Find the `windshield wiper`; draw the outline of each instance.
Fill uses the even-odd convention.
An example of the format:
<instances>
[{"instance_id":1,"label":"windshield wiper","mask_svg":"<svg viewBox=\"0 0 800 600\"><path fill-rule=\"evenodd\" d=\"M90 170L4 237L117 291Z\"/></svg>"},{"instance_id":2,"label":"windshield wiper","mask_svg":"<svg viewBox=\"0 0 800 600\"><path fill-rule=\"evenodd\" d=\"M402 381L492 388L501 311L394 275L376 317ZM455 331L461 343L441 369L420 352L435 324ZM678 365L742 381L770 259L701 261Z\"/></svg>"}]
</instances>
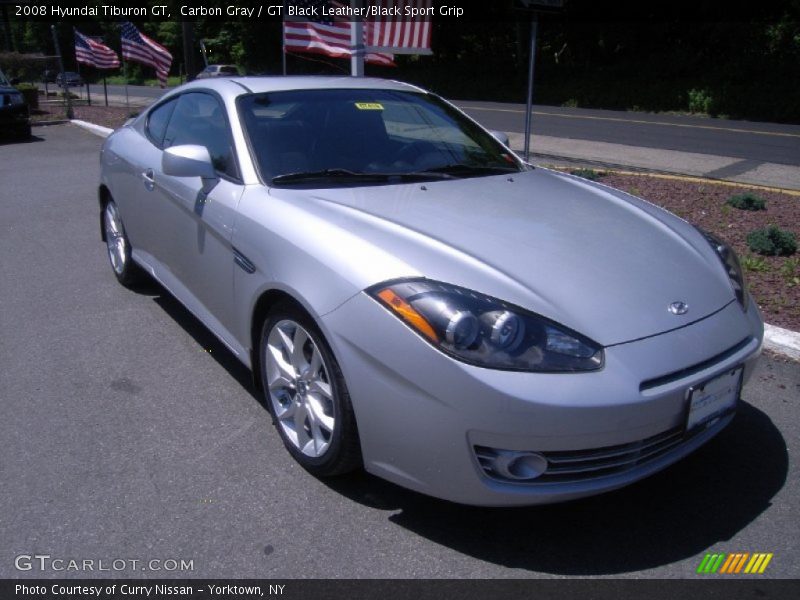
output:
<instances>
[{"instance_id":1,"label":"windshield wiper","mask_svg":"<svg viewBox=\"0 0 800 600\"><path fill-rule=\"evenodd\" d=\"M278 175L272 178L272 183L275 184L297 182L322 179L348 179L371 180L384 180L387 175L357 172L342 168L330 168L318 171L298 172Z\"/></svg>"},{"instance_id":2,"label":"windshield wiper","mask_svg":"<svg viewBox=\"0 0 800 600\"><path fill-rule=\"evenodd\" d=\"M318 180L345 180L390 182L394 180L413 179L453 179L452 175L445 173L439 173L435 171L376 173L358 172L342 168L331 168L317 171L300 172L277 175L271 179L273 184L291 183Z\"/></svg>"},{"instance_id":3,"label":"windshield wiper","mask_svg":"<svg viewBox=\"0 0 800 600\"><path fill-rule=\"evenodd\" d=\"M511 172L518 172L518 168L501 166L477 165L472 165L464 163L454 163L430 168L414 173L419 175L426 174L442 174L449 175L454 177L481 174L503 174Z\"/></svg>"}]
</instances>

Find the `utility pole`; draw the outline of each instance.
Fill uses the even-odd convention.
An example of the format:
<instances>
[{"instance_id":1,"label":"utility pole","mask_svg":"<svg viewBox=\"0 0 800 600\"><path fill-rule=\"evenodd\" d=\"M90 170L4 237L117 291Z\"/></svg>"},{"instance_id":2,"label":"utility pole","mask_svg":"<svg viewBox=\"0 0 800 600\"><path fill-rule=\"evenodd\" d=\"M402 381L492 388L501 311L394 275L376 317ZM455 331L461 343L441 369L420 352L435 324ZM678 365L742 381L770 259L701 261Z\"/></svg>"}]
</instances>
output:
<instances>
[{"instance_id":1,"label":"utility pole","mask_svg":"<svg viewBox=\"0 0 800 600\"><path fill-rule=\"evenodd\" d=\"M537 13L533 12L531 18L529 62L528 75L528 84L526 108L525 123L524 159L527 163L530 159L530 143L533 97L534 69L536 53L538 24L538 17Z\"/></svg>"},{"instance_id":2,"label":"utility pole","mask_svg":"<svg viewBox=\"0 0 800 600\"><path fill-rule=\"evenodd\" d=\"M365 48L363 36L363 22L360 18L353 17L351 24L351 76L356 77L364 77ZM362 0L351 0L351 5L356 15L359 11L354 10L363 6Z\"/></svg>"},{"instance_id":3,"label":"utility pole","mask_svg":"<svg viewBox=\"0 0 800 600\"><path fill-rule=\"evenodd\" d=\"M524 145L524 159L527 163L530 159L530 143L533 107L534 75L534 68L536 55L538 24L538 12L563 9L566 0L512 0L512 7L517 10L530 12L530 43L528 73L528 81L525 122Z\"/></svg>"},{"instance_id":4,"label":"utility pole","mask_svg":"<svg viewBox=\"0 0 800 600\"><path fill-rule=\"evenodd\" d=\"M69 89L69 86L66 80L63 58L61 52L57 33L55 25L51 25L51 30L56 54L58 58L59 65L66 104L66 119L73 119L74 117L71 100L71 93Z\"/></svg>"},{"instance_id":5,"label":"utility pole","mask_svg":"<svg viewBox=\"0 0 800 600\"><path fill-rule=\"evenodd\" d=\"M182 31L183 43L184 61L187 78L187 81L191 81L197 76L197 71L195 67L194 54L194 30L191 22L186 21L182 21Z\"/></svg>"},{"instance_id":6,"label":"utility pole","mask_svg":"<svg viewBox=\"0 0 800 600\"><path fill-rule=\"evenodd\" d=\"M5 52L11 52L16 49L13 38L7 4L3 3L0 6L0 17L1 17L4 42Z\"/></svg>"}]
</instances>

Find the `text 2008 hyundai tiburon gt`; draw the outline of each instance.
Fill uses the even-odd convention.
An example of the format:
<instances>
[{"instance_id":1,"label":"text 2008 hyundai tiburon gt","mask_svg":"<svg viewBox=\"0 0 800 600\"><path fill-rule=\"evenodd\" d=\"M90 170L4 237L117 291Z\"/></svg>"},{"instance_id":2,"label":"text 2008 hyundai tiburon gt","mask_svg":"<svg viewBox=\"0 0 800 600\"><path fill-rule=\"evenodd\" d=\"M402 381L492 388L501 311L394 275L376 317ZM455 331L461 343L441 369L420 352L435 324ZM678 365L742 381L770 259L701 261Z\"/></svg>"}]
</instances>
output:
<instances>
[{"instance_id":1,"label":"text 2008 hyundai tiburon gt","mask_svg":"<svg viewBox=\"0 0 800 600\"><path fill-rule=\"evenodd\" d=\"M522 505L566 500L621 487L664 468L708 441L730 422L761 347L764 324L748 294L736 255L723 241L640 199L596 183L522 163L507 146L441 98L410 85L373 79L233 77L199 81L178 88L107 139L102 151L102 179L99 191L102 232L115 275L126 285L145 272L159 281L209 328L257 376L281 437L292 456L313 474L327 477L360 467L403 486L446 499L478 505Z\"/></svg>"}]
</instances>

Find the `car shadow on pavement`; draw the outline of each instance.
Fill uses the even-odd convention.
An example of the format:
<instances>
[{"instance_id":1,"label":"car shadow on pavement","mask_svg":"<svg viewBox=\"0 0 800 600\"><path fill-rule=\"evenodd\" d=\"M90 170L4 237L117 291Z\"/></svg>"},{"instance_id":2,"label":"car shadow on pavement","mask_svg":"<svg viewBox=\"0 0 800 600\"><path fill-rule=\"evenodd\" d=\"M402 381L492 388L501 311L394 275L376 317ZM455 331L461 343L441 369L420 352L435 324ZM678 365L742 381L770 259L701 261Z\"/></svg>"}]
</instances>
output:
<instances>
[{"instance_id":1,"label":"car shadow on pavement","mask_svg":"<svg viewBox=\"0 0 800 600\"><path fill-rule=\"evenodd\" d=\"M233 379L266 409L265 403L253 384L251 373L219 339L208 329L187 309L164 288L153 279L148 278L133 289L138 294L152 296L153 301L192 337L200 348L205 349L214 360L230 374Z\"/></svg>"},{"instance_id":2,"label":"car shadow on pavement","mask_svg":"<svg viewBox=\"0 0 800 600\"><path fill-rule=\"evenodd\" d=\"M731 539L771 505L771 500L784 485L789 467L785 440L766 414L745 402L731 425L698 451L664 471L628 487L596 497L560 504L518 508L486 508L463 506L413 493L363 473L327 482L331 488L356 501L380 509L394 511L388 520L432 541L478 559L507 567L567 576L610 575L653 568L690 558L718 542Z\"/></svg>"},{"instance_id":3,"label":"car shadow on pavement","mask_svg":"<svg viewBox=\"0 0 800 600\"><path fill-rule=\"evenodd\" d=\"M42 142L46 141L44 138L33 135L31 137L23 139L8 139L0 137L0 147L4 146L8 146L22 144L26 144Z\"/></svg>"}]
</instances>

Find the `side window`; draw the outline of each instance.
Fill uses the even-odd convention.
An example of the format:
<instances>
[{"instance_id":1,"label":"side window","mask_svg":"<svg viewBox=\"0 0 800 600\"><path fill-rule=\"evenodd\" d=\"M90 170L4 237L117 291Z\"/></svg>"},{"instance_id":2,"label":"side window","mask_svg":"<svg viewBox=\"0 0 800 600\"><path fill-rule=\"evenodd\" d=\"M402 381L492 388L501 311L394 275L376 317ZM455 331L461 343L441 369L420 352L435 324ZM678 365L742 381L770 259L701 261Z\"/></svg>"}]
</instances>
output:
<instances>
[{"instance_id":1,"label":"side window","mask_svg":"<svg viewBox=\"0 0 800 600\"><path fill-rule=\"evenodd\" d=\"M224 108L215 97L205 93L194 92L181 95L173 112L164 139L164 148L180 145L193 144L205 146L208 150L216 170L233 178L239 177L230 130L224 115Z\"/></svg>"},{"instance_id":2,"label":"side window","mask_svg":"<svg viewBox=\"0 0 800 600\"><path fill-rule=\"evenodd\" d=\"M149 114L146 125L147 134L153 143L161 147L168 123L176 104L177 100L172 100L156 108Z\"/></svg>"}]
</instances>

